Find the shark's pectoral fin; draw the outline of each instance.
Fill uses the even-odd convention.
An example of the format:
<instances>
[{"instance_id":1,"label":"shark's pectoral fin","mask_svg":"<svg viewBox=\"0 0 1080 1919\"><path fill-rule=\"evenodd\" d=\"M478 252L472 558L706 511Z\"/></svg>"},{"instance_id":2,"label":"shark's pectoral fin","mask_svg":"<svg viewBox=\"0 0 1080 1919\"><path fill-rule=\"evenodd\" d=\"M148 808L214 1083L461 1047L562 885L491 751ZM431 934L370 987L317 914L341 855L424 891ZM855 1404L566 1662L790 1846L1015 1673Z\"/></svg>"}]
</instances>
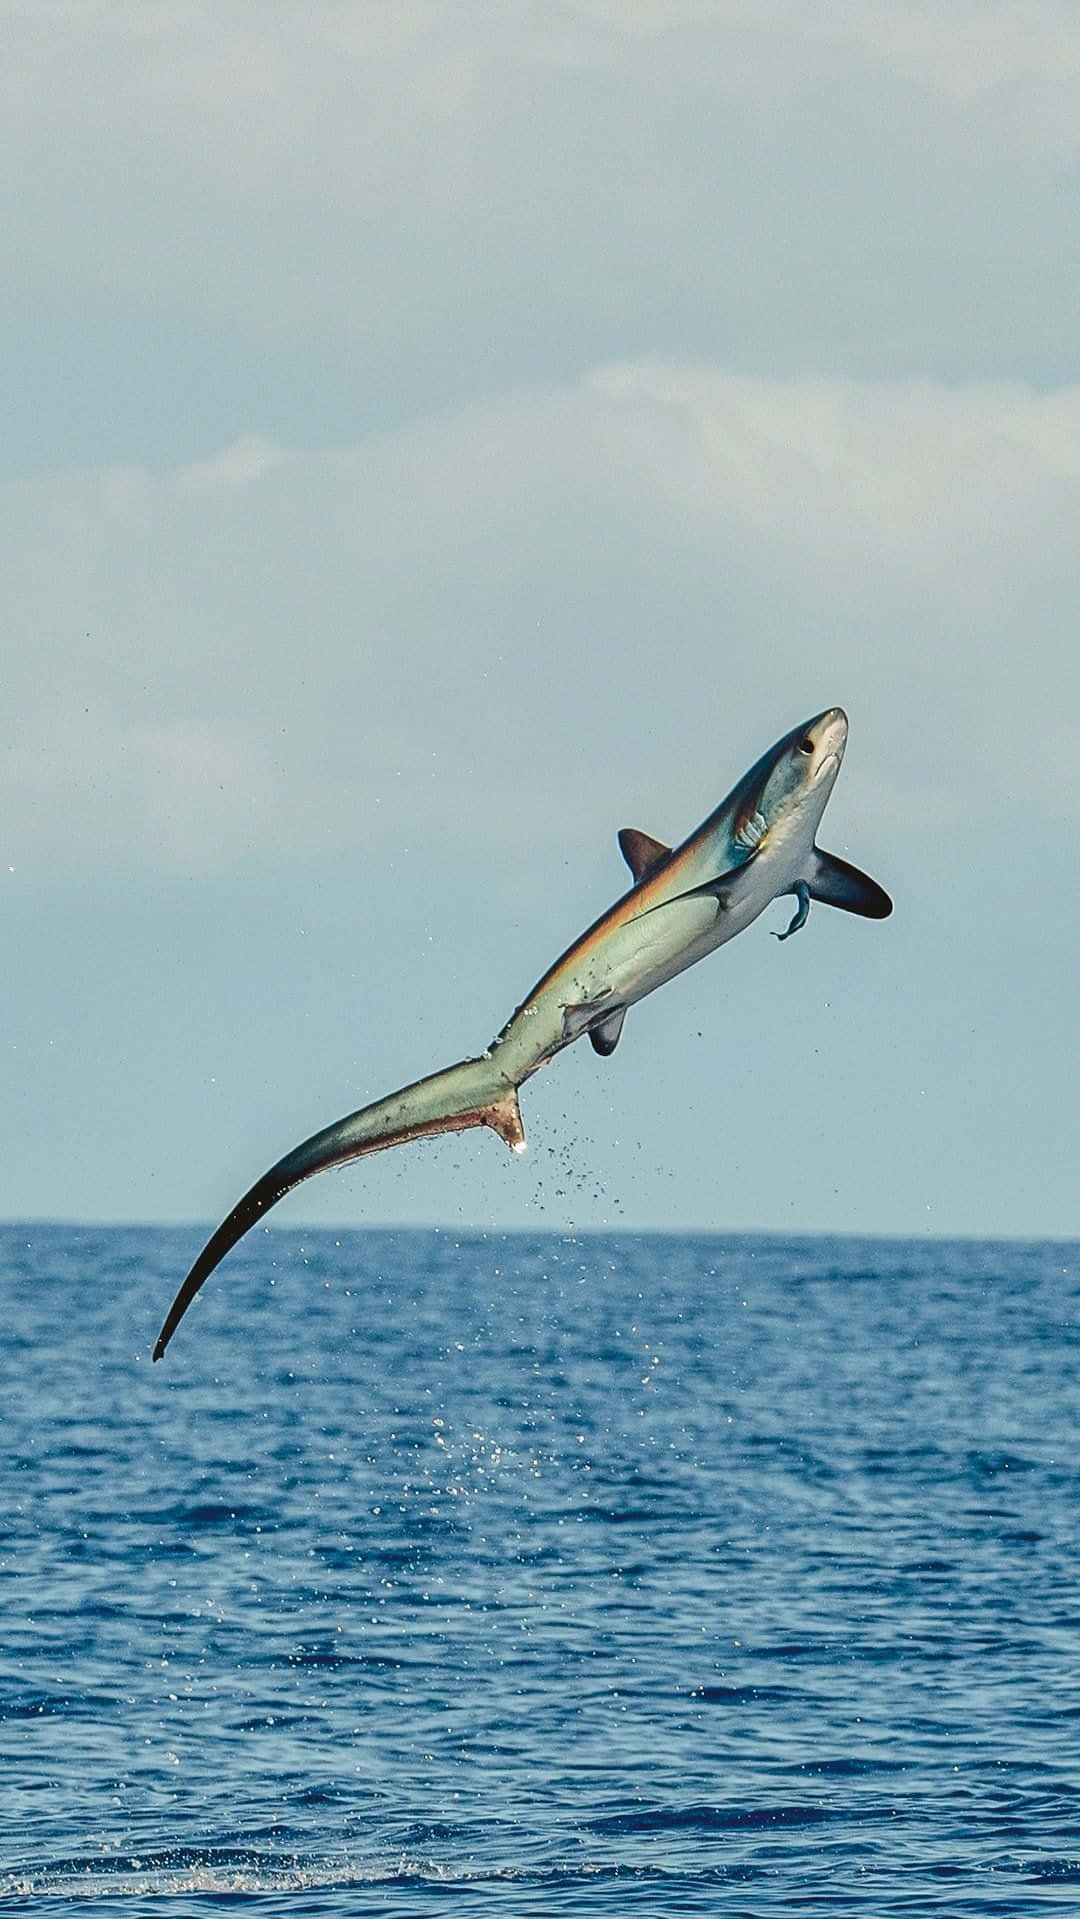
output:
<instances>
[{"instance_id":1,"label":"shark's pectoral fin","mask_svg":"<svg viewBox=\"0 0 1080 1919\"><path fill-rule=\"evenodd\" d=\"M882 919L889 916L894 908L890 897L878 883L855 867L839 857L814 848L809 870L806 876L810 897L817 901L863 917Z\"/></svg>"},{"instance_id":2,"label":"shark's pectoral fin","mask_svg":"<svg viewBox=\"0 0 1080 1919\"><path fill-rule=\"evenodd\" d=\"M603 1057L609 1057L614 1051L620 1038L627 1010L626 1006L622 1006L589 1028L589 1039L596 1053Z\"/></svg>"},{"instance_id":3,"label":"shark's pectoral fin","mask_svg":"<svg viewBox=\"0 0 1080 1919\"><path fill-rule=\"evenodd\" d=\"M622 828L617 835L619 847L636 883L644 878L672 850L669 846L639 829Z\"/></svg>"}]
</instances>

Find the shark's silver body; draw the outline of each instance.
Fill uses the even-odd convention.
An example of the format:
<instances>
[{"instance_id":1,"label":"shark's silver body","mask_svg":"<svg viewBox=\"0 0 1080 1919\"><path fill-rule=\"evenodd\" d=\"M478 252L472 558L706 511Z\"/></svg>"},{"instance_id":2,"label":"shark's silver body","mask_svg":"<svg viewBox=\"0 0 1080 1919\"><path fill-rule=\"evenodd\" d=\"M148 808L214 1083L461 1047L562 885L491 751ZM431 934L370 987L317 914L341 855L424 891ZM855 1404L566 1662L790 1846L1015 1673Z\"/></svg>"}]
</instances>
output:
<instances>
[{"instance_id":1,"label":"shark's silver body","mask_svg":"<svg viewBox=\"0 0 1080 1919\"><path fill-rule=\"evenodd\" d=\"M674 849L630 829L619 835L635 884L546 971L484 1054L444 1069L339 1121L296 1148L259 1180L212 1236L176 1296L154 1350L159 1359L196 1291L238 1238L284 1193L322 1168L423 1136L487 1124L517 1151L525 1146L516 1090L539 1068L586 1032L601 1055L615 1049L627 1008L744 930L780 895L795 894L800 906L784 938L804 923L812 897L868 917L886 917L892 904L877 883L815 846L817 829L841 764L848 734L843 710L834 707L784 737L750 771L696 831Z\"/></svg>"}]
</instances>

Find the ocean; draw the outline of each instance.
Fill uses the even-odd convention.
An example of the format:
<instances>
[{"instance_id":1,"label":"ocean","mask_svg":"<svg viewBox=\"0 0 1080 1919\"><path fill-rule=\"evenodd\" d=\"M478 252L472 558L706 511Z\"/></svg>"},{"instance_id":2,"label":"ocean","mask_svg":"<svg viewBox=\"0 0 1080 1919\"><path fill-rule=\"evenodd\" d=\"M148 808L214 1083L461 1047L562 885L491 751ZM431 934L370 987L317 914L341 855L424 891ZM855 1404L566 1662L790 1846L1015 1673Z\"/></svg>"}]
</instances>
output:
<instances>
[{"instance_id":1,"label":"ocean","mask_svg":"<svg viewBox=\"0 0 1080 1919\"><path fill-rule=\"evenodd\" d=\"M0 1228L3 1443L0 1497L0 1903L4 1912L193 1914L251 1905L268 1914L527 1919L600 1914L1015 1915L1080 1908L1080 1264L1075 1245L758 1237L255 1231L210 1281L159 1366L149 1354L167 1304L203 1237L198 1231L34 1225Z\"/></svg>"}]
</instances>

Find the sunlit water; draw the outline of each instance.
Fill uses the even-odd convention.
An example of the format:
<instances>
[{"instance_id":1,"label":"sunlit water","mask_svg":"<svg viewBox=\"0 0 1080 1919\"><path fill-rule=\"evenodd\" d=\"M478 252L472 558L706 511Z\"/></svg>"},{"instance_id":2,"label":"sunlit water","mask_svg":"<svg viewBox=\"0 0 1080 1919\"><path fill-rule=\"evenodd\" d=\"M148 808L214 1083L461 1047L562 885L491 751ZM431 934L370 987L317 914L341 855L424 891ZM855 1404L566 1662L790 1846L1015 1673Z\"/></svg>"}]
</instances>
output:
<instances>
[{"instance_id":1,"label":"sunlit water","mask_svg":"<svg viewBox=\"0 0 1080 1919\"><path fill-rule=\"evenodd\" d=\"M208 1286L161 1366L149 1365L151 1341L199 1234L34 1227L0 1233L4 1451L0 1524L0 1895L5 1911L115 1905L173 1915L226 1901L291 1915L725 1914L1015 1914L1080 1906L1080 1399L1077 1248L1043 1245L352 1233L254 1233Z\"/></svg>"}]
</instances>

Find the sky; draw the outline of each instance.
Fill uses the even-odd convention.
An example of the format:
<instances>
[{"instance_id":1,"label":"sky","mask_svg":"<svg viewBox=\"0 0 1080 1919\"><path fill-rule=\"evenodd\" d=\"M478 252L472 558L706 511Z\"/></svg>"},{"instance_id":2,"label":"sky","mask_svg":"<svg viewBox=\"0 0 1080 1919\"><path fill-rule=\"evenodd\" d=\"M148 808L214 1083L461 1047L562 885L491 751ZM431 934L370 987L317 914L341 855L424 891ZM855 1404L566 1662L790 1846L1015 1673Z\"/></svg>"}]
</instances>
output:
<instances>
[{"instance_id":1,"label":"sky","mask_svg":"<svg viewBox=\"0 0 1080 1919\"><path fill-rule=\"evenodd\" d=\"M848 710L851 739L819 839L881 880L897 909L880 925L816 906L798 939L776 943L791 902L634 1010L610 1061L576 1046L524 1088L525 1160L484 1132L392 1153L311 1181L278 1210L286 1234L307 1222L1076 1236L1080 749L1080 20L1069 4L740 0L383 0L298 6L267 0L8 0L0 65L0 420L0 852L4 1078L0 1212L6 1218L215 1221L266 1165L319 1126L488 1042L548 963L625 887L618 827L681 840L776 737L834 702Z\"/></svg>"}]
</instances>

